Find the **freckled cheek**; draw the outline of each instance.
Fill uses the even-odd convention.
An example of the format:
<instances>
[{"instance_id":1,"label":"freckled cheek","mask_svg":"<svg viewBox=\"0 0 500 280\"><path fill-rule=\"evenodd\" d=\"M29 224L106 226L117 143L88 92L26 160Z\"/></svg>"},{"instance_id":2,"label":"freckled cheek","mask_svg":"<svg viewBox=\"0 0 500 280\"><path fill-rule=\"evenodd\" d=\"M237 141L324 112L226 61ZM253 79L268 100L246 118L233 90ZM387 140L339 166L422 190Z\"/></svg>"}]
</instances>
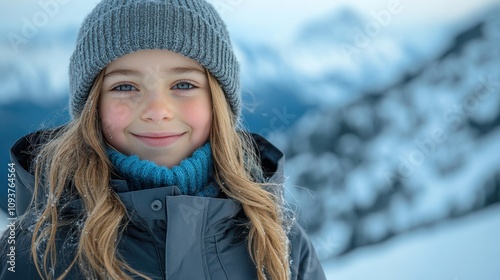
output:
<instances>
[{"instance_id":1,"label":"freckled cheek","mask_svg":"<svg viewBox=\"0 0 500 280\"><path fill-rule=\"evenodd\" d=\"M128 105L120 102L115 101L115 102L101 102L100 114L103 124L103 129L105 133L115 133L121 131L130 123L130 119L132 115L132 108Z\"/></svg>"}]
</instances>

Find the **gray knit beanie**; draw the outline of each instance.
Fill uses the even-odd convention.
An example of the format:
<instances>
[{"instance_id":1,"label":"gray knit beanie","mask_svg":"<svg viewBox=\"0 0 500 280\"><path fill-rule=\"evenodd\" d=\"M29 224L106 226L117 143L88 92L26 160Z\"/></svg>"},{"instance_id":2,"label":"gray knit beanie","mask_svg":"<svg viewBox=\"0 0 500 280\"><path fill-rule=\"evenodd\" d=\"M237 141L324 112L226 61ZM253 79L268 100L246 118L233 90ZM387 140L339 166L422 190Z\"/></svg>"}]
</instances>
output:
<instances>
[{"instance_id":1,"label":"gray knit beanie","mask_svg":"<svg viewBox=\"0 0 500 280\"><path fill-rule=\"evenodd\" d=\"M195 60L207 69L218 81L222 87L229 105L236 118L239 118L241 107L239 72L239 65L232 48L228 32L224 23L212 5L202 0L102 0L85 19L79 32L76 44L76 48L70 59L69 73L70 79L70 112L73 119L81 114L93 83L99 72L108 64L119 57L142 49L164 49L178 53Z\"/></svg>"}]
</instances>

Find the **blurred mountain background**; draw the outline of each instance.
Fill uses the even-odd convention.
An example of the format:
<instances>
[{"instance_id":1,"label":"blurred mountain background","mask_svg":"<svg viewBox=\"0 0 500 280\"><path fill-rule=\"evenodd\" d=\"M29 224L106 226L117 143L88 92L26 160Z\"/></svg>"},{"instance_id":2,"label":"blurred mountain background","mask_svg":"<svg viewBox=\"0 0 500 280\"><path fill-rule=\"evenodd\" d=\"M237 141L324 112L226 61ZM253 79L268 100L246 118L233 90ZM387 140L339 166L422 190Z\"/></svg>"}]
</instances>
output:
<instances>
[{"instance_id":1,"label":"blurred mountain background","mask_svg":"<svg viewBox=\"0 0 500 280\"><path fill-rule=\"evenodd\" d=\"M367 11L359 8L360 4L325 8L289 28L281 21L269 31L236 24L249 1L212 1L227 21L242 68L245 125L252 131L263 134L286 153L287 201L297 213L298 221L306 228L331 279L499 279L500 243L500 102L500 2L492 1L472 12L447 20L414 16L410 7L383 2ZM61 4L44 26L36 24L36 13L44 12L43 5L20 1L32 9L1 25L0 64L0 115L1 119L0 158L5 167L9 161L8 150L15 140L27 132L63 123L69 119L67 111L67 60L72 51L79 22L63 12L65 8L79 10L76 4ZM7 192L5 184L0 186L0 205L5 209ZM36 26L32 36L22 35L23 29L30 21ZM12 44L13 33L25 36L28 42ZM260 6L262 18L254 18L258 23L272 10ZM0 178L7 178L7 167L0 170ZM273 31L279 39L268 36ZM470 256L462 259L456 255Z\"/></svg>"}]
</instances>

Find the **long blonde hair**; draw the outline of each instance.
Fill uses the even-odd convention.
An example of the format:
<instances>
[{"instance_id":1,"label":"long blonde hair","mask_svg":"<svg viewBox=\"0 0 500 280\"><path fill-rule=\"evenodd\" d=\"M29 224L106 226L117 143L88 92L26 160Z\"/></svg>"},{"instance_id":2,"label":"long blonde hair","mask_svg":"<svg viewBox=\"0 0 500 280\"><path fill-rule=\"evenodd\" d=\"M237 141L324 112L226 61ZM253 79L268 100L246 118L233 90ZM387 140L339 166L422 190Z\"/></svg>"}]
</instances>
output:
<instances>
[{"instance_id":1,"label":"long blonde hair","mask_svg":"<svg viewBox=\"0 0 500 280\"><path fill-rule=\"evenodd\" d=\"M117 195L111 188L109 184L112 166L106 154L98 113L98 103L104 74L104 70L97 76L81 115L69 123L41 148L36 160L35 177L34 209L40 209L34 229L31 252L39 274L45 279L62 279L67 276L72 267L77 263L85 277L104 279L132 279L128 274L134 274L146 279L151 278L126 264L118 254L117 241L127 222L127 211ZM246 133L237 130L238 126L217 80L207 71L213 106L213 117L210 139L214 162L214 178L227 196L240 202L247 217L249 230L248 239L250 255L257 268L258 279L287 280L290 276L288 254L288 241L283 223L282 209L279 196L268 189L274 186L255 181L256 175L252 173L258 164L258 160L251 137ZM67 196L80 199L86 212L80 219L76 256L62 274L56 276L53 269L56 265L56 241L58 230L75 222L61 219L61 210L69 201L65 201ZM35 199L41 193L45 194L46 200L41 203Z\"/></svg>"}]
</instances>

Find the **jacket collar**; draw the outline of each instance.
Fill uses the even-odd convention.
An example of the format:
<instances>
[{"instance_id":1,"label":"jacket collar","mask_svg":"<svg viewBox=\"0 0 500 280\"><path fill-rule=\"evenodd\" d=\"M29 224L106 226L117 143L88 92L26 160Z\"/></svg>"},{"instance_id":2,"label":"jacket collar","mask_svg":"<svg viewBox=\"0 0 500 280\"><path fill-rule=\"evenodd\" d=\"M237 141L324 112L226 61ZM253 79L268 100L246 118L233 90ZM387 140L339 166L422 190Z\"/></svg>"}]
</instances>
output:
<instances>
[{"instance_id":1,"label":"jacket collar","mask_svg":"<svg viewBox=\"0 0 500 280\"><path fill-rule=\"evenodd\" d=\"M16 211L18 216L24 214L32 199L34 188L34 182L33 165L35 156L36 148L40 145L49 141L54 133L58 131L61 127L50 130L42 130L31 133L19 139L11 148L10 152L11 162L15 164L17 176L16 193ZM256 150L261 160L261 166L268 182L279 184L283 184L284 180L283 170L284 160L284 156L282 152L261 136L256 134L252 134L255 144ZM134 207L137 211L140 204L134 201L133 196L139 193L129 191L126 181L113 179L111 182L112 187L119 195L124 203ZM173 186L161 191L170 196L178 196L180 193L177 187ZM277 195L283 196L283 192L282 188L272 188ZM81 207L79 202L70 204L76 207Z\"/></svg>"}]
</instances>

